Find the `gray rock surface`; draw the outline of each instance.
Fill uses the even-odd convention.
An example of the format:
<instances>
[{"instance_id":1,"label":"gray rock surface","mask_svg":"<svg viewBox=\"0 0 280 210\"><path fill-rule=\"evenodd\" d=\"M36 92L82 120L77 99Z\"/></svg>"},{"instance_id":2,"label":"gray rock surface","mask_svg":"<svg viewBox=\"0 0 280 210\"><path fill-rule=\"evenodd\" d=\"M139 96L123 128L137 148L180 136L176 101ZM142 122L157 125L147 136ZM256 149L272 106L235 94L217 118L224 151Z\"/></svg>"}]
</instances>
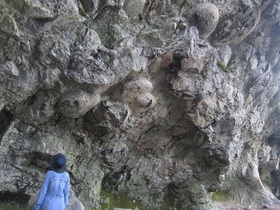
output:
<instances>
[{"instance_id":1,"label":"gray rock surface","mask_svg":"<svg viewBox=\"0 0 280 210\"><path fill-rule=\"evenodd\" d=\"M118 195L121 201L114 207L136 209L215 209L218 202L257 206L269 205L279 202L277 179L270 174L275 170L280 148L280 91L279 87L280 65L280 2L276 0L246 0L242 1L216 0L207 1L197 0L79 0L46 1L32 0L1 0L0 5L0 163L0 195L8 199L23 198L25 202L38 191L51 156L59 152L64 153L68 160L68 168L71 178L71 186L77 197L86 207L101 208L105 196ZM124 200L136 201L130 206L121 206Z\"/></svg>"}]
</instances>

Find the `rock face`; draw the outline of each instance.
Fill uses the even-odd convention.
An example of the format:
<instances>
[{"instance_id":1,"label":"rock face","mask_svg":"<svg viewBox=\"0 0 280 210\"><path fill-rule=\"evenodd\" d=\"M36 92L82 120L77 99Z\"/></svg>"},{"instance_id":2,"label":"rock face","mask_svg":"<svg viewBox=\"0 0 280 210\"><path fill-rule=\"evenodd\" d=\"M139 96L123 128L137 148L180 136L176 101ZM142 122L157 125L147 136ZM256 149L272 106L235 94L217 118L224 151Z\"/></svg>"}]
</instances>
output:
<instances>
[{"instance_id":1,"label":"rock face","mask_svg":"<svg viewBox=\"0 0 280 210\"><path fill-rule=\"evenodd\" d=\"M280 167L276 167L280 146L280 23L280 4L278 0L211 1L191 0L79 0L48 1L30 0L1 0L0 5L0 163L0 196L8 199L23 198L25 202L39 190L50 157L59 152L64 153L68 160L68 170L71 176L71 185L77 197L85 206L99 209L102 203L102 192L118 194L139 201L138 209L217 209L214 202L270 204L278 202L280 186L274 187L280 181L275 175ZM125 208L134 207L115 206Z\"/></svg>"}]
</instances>

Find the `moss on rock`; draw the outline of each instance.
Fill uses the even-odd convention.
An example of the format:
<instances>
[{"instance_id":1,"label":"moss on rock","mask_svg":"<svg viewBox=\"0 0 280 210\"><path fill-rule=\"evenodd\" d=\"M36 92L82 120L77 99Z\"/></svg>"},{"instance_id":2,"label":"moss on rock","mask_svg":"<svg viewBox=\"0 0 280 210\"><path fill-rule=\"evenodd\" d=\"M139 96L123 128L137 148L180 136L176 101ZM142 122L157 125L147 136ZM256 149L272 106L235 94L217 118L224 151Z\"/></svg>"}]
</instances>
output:
<instances>
[{"instance_id":1,"label":"moss on rock","mask_svg":"<svg viewBox=\"0 0 280 210\"><path fill-rule=\"evenodd\" d=\"M215 191L217 192L213 192L212 197L212 201L217 202L226 202L230 200L230 196L227 192L223 191Z\"/></svg>"}]
</instances>

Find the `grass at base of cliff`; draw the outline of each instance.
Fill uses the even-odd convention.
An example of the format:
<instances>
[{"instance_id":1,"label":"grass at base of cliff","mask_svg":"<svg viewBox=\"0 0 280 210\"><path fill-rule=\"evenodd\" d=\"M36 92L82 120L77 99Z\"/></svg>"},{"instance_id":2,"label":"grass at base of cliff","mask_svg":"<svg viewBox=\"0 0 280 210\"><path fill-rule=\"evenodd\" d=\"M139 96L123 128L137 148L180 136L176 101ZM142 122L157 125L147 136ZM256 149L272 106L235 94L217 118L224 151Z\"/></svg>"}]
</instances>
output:
<instances>
[{"instance_id":1,"label":"grass at base of cliff","mask_svg":"<svg viewBox=\"0 0 280 210\"><path fill-rule=\"evenodd\" d=\"M26 207L28 206L21 204L1 203L0 206L0 210L26 210Z\"/></svg>"},{"instance_id":2,"label":"grass at base of cliff","mask_svg":"<svg viewBox=\"0 0 280 210\"><path fill-rule=\"evenodd\" d=\"M140 201L137 201L128 197L127 194L123 193L120 193L116 194L102 191L100 196L101 198L101 200L100 205L102 210L110 210L114 208L122 208L135 209L137 206L138 208L142 207Z\"/></svg>"},{"instance_id":3,"label":"grass at base of cliff","mask_svg":"<svg viewBox=\"0 0 280 210\"><path fill-rule=\"evenodd\" d=\"M116 208L135 209L136 207L140 209L146 209L140 201L131 198L125 193L120 193L114 194L116 193L106 192L102 191L100 195L100 207L97 209L104 210L111 210L114 208ZM27 206L27 205L15 203L11 203L5 202L7 203L0 203L0 210L26 210ZM86 208L86 210L96 210L96 208ZM156 208L149 208L149 210L156 210Z\"/></svg>"}]
</instances>

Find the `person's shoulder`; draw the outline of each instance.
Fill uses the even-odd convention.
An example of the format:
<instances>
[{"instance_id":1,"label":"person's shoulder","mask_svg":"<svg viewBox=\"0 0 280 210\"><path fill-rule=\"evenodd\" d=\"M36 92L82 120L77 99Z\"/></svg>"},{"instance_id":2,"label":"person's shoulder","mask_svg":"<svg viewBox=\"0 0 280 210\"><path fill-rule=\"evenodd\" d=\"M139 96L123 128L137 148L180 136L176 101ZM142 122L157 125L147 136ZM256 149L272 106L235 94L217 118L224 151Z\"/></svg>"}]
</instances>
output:
<instances>
[{"instance_id":1,"label":"person's shoulder","mask_svg":"<svg viewBox=\"0 0 280 210\"><path fill-rule=\"evenodd\" d=\"M49 170L48 172L47 170L47 175L51 176L55 174L55 172L51 170Z\"/></svg>"},{"instance_id":2,"label":"person's shoulder","mask_svg":"<svg viewBox=\"0 0 280 210\"><path fill-rule=\"evenodd\" d=\"M69 178L70 177L68 172L64 171L63 174L67 177Z\"/></svg>"},{"instance_id":3,"label":"person's shoulder","mask_svg":"<svg viewBox=\"0 0 280 210\"><path fill-rule=\"evenodd\" d=\"M64 177L69 178L70 177L68 172L65 171L61 173L54 172L56 171L49 170L47 173L47 176L52 177Z\"/></svg>"},{"instance_id":4,"label":"person's shoulder","mask_svg":"<svg viewBox=\"0 0 280 210\"><path fill-rule=\"evenodd\" d=\"M54 171L50 170L48 172L47 170L46 177L46 178L51 179L56 176Z\"/></svg>"}]
</instances>

